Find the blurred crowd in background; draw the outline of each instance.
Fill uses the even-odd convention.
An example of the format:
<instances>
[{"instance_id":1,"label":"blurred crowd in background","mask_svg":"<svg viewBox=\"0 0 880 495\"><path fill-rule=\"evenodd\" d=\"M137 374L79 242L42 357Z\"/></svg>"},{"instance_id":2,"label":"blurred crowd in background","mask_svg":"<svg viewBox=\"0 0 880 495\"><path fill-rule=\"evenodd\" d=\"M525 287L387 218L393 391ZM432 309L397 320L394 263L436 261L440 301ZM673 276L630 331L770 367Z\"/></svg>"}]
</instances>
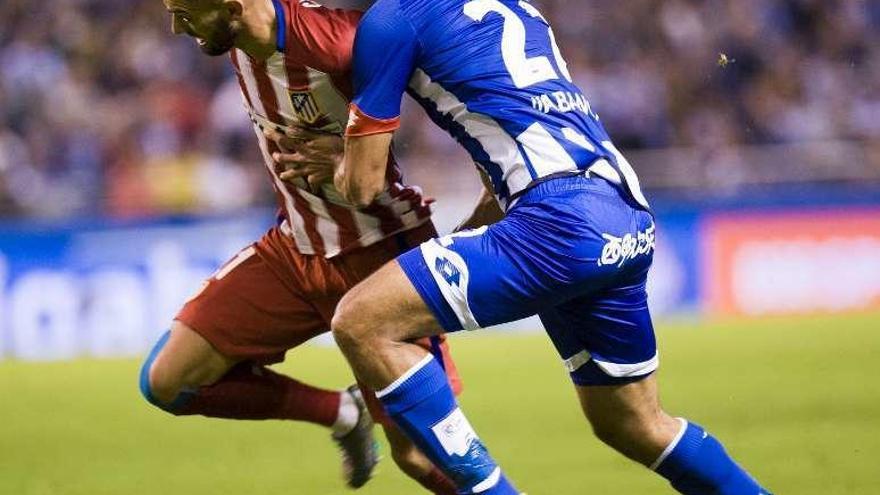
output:
<instances>
[{"instance_id":1,"label":"blurred crowd in background","mask_svg":"<svg viewBox=\"0 0 880 495\"><path fill-rule=\"evenodd\" d=\"M92 215L123 217L182 212L218 212L271 203L273 199L227 58L205 57L189 38L170 35L170 19L160 0L56 0L52 2L2 0L0 30L0 217L56 217ZM871 167L880 167L880 2L875 0L535 0L551 22L572 74L593 104L619 148L628 151L667 149L720 149L738 145L777 145L781 143L858 143ZM420 112L409 110L400 134L405 168L437 166L429 157L444 156L456 144L436 131ZM647 174L649 183L664 174L662 160ZM328 6L365 6L364 2L327 2ZM635 159L637 169L649 166ZM732 177L751 173L745 168ZM430 183L432 173L420 175Z\"/></svg>"}]
</instances>

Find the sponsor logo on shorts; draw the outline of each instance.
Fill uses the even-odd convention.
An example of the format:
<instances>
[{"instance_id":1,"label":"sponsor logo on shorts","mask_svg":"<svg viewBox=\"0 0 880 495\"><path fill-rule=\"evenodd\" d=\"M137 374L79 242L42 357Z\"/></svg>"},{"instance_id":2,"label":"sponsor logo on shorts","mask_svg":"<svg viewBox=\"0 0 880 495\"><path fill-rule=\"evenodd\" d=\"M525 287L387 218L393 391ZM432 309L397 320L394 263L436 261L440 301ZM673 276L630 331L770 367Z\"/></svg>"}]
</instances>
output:
<instances>
[{"instance_id":1,"label":"sponsor logo on shorts","mask_svg":"<svg viewBox=\"0 0 880 495\"><path fill-rule=\"evenodd\" d=\"M622 237L618 237L604 232L601 236L607 241L603 247L601 256L598 262L598 266L611 265L623 266L627 262L641 255L646 255L652 252L655 248L655 227L653 223L646 230L639 232L635 235L628 233Z\"/></svg>"},{"instance_id":2,"label":"sponsor logo on shorts","mask_svg":"<svg viewBox=\"0 0 880 495\"><path fill-rule=\"evenodd\" d=\"M444 257L438 257L435 262L435 269L446 282L451 285L456 286L460 286L461 272L451 261Z\"/></svg>"}]
</instances>

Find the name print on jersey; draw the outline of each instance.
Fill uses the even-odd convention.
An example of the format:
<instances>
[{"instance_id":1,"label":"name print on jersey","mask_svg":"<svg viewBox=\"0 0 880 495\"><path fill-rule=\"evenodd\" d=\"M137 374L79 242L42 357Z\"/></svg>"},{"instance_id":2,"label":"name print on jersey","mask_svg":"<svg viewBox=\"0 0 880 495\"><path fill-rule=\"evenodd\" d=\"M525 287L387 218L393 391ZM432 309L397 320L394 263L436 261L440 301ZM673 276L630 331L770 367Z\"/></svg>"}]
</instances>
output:
<instances>
[{"instance_id":1,"label":"name print on jersey","mask_svg":"<svg viewBox=\"0 0 880 495\"><path fill-rule=\"evenodd\" d=\"M583 94L566 91L556 91L551 93L547 93L531 97L531 102L533 108L547 114L553 111L565 113L575 111L579 111L586 115L598 120L598 116L593 113L590 103Z\"/></svg>"}]
</instances>

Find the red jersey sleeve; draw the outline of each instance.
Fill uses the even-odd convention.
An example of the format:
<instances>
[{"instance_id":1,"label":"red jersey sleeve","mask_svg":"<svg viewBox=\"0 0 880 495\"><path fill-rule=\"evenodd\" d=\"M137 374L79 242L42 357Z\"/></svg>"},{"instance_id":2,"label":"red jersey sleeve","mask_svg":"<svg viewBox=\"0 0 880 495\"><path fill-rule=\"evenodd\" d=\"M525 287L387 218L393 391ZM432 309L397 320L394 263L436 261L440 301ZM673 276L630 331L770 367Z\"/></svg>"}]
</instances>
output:
<instances>
[{"instance_id":1,"label":"red jersey sleeve","mask_svg":"<svg viewBox=\"0 0 880 495\"><path fill-rule=\"evenodd\" d=\"M363 112L355 103L351 103L349 107L350 108L349 117L345 133L346 136L354 137L358 137L384 133L393 132L400 127L400 116L387 119L382 119L373 117Z\"/></svg>"},{"instance_id":2,"label":"red jersey sleeve","mask_svg":"<svg viewBox=\"0 0 880 495\"><path fill-rule=\"evenodd\" d=\"M287 19L286 53L293 61L326 73L348 73L351 69L352 49L355 35L362 12L342 9L330 9L308 0L283 0Z\"/></svg>"}]
</instances>

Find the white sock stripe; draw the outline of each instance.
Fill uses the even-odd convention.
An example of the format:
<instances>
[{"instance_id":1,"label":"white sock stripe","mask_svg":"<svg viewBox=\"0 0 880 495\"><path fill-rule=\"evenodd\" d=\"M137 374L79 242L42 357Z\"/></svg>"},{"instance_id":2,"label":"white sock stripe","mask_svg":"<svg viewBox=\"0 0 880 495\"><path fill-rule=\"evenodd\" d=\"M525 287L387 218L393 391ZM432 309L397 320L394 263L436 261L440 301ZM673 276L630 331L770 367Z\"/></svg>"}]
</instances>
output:
<instances>
[{"instance_id":1,"label":"white sock stripe","mask_svg":"<svg viewBox=\"0 0 880 495\"><path fill-rule=\"evenodd\" d=\"M493 487L499 482L501 475L501 471L500 467L496 467L494 471L484 480L476 485L472 489L472 493L476 493L475 494L487 491Z\"/></svg>"},{"instance_id":2,"label":"white sock stripe","mask_svg":"<svg viewBox=\"0 0 880 495\"><path fill-rule=\"evenodd\" d=\"M687 429L688 423L684 418L675 418L680 422L682 426L680 430L669 445L666 448L657 459L649 468L650 470L655 471L669 455L674 449L680 441Z\"/></svg>"},{"instance_id":3,"label":"white sock stripe","mask_svg":"<svg viewBox=\"0 0 880 495\"><path fill-rule=\"evenodd\" d=\"M400 385L428 364L434 359L431 354L427 354L425 357L399 377L393 382L382 390L376 391L376 397L381 399L383 397L389 394L401 386Z\"/></svg>"}]
</instances>

